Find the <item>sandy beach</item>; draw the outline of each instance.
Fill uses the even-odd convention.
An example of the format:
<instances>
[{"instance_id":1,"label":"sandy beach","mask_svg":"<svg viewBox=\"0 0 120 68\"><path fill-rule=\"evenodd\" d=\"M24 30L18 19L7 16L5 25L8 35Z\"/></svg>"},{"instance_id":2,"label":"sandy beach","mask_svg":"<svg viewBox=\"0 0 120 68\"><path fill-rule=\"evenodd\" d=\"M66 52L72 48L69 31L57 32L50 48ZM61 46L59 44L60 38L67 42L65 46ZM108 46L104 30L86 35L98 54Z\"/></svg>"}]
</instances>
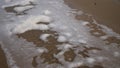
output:
<instances>
[{"instance_id":1,"label":"sandy beach","mask_svg":"<svg viewBox=\"0 0 120 68\"><path fill-rule=\"evenodd\" d=\"M9 68L7 67L14 68L119 68L120 66L120 12L120 1L118 0L23 0L19 1L15 0L5 0L0 2L0 7L1 5L0 12L0 41L4 45L1 45L5 47L2 49L0 45L0 68ZM4 53L4 48L6 48L6 50Z\"/></svg>"},{"instance_id":2,"label":"sandy beach","mask_svg":"<svg viewBox=\"0 0 120 68\"><path fill-rule=\"evenodd\" d=\"M4 51L2 49L0 44L0 68L8 68L7 62Z\"/></svg>"},{"instance_id":3,"label":"sandy beach","mask_svg":"<svg viewBox=\"0 0 120 68\"><path fill-rule=\"evenodd\" d=\"M92 14L94 18L98 21L98 23L105 25L111 28L118 33L120 33L119 26L120 28L120 1L118 0L65 0L65 3L69 5L70 7L74 9L78 9L79 10L80 9L86 12L87 13Z\"/></svg>"}]
</instances>

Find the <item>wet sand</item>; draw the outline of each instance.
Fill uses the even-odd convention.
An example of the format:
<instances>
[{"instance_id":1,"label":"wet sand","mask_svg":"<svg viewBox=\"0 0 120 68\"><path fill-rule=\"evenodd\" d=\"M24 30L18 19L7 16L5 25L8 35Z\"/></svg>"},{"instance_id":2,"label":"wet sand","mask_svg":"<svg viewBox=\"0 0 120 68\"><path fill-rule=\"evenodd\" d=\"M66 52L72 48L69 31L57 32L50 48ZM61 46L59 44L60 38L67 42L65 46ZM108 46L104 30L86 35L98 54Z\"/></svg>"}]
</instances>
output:
<instances>
[{"instance_id":1,"label":"wet sand","mask_svg":"<svg viewBox=\"0 0 120 68\"><path fill-rule=\"evenodd\" d=\"M107 26L113 29L115 32L120 33L120 29L119 31L120 25L120 1L116 0L65 0L65 3L69 6L74 9L76 9L80 10L80 9L89 14L92 14L97 21L99 23Z\"/></svg>"},{"instance_id":2,"label":"wet sand","mask_svg":"<svg viewBox=\"0 0 120 68\"><path fill-rule=\"evenodd\" d=\"M28 42L32 42L37 46L35 47L44 47L49 50L47 51L49 52L44 52L40 55L38 56L34 56L33 59L32 63L33 67L37 67L38 63L36 62L36 58L39 57L45 60L41 63L55 64L54 63L63 65L65 65L61 63L58 59L59 58L56 58L52 55L57 54L61 52L61 50L58 50L56 45L60 45L61 47L61 45L66 43L69 44L68 42L64 42L62 43L61 41L61 43L57 41L57 37L58 37L57 33L54 31L46 31L34 30L30 30L23 33L19 34L16 35L20 38L26 39ZM75 58L77 55L75 53L74 49L70 49L63 54L64 56L65 61L69 62L73 62ZM89 54L89 52L93 50L100 51L102 50L100 48L92 47L84 47L83 51L79 51L79 52L78 54L82 56L84 58L90 57ZM41 34L45 34L43 33L48 33L52 35L49 37L48 38L48 42L44 42L44 41L39 39L39 37ZM99 68L104 68L102 65L98 64L95 65L94 64L92 68ZM82 65L82 66L76 68L90 68L92 67L90 67L86 65ZM75 48L77 48L76 46ZM42 46L41 45L42 43Z\"/></svg>"},{"instance_id":3,"label":"wet sand","mask_svg":"<svg viewBox=\"0 0 120 68\"><path fill-rule=\"evenodd\" d=\"M119 3L115 2L114 2L111 0L99 0L101 1L95 0L90 0L92 1L86 0L73 0L75 1L71 0L65 0L66 3L71 7L75 9L81 9L87 13L92 14L99 23L102 24L106 25L113 29L117 32L120 33L120 30L118 29L120 25L120 19L119 21L120 16L119 12L120 10L118 10L120 7ZM37 47L43 47L47 49L48 51L49 52L45 52L37 56L34 56L32 62L32 66L36 68L38 65L37 61L36 60L39 56L42 59L44 59L42 63L55 64L55 63L58 64L63 64L57 59L59 58L54 57L54 54L58 54L62 51L60 50L58 50L56 45L69 44L71 43L65 42L61 43L57 41L58 35L58 33L54 31L46 31L34 30L30 30L23 33L19 34L17 34L18 38L22 38L27 40L29 42L33 42L36 46ZM77 16L75 17L81 20L86 20L90 22L90 24L88 24L86 25L92 29L93 30L89 32L92 34L97 37L100 37L106 35L104 32L99 30L101 27L97 28L99 27L95 24L91 23L92 21L93 23L92 17L91 17L85 15L81 16ZM89 52L93 50L99 51L103 50L102 49L94 47L84 47L83 51L79 51L78 53L82 58L86 58L90 57L89 54ZM71 49L67 51L63 54L65 61L69 62L73 62L76 56L75 51L74 53L74 49ZM1 48L0 49L0 57L1 59L2 57L2 61L0 58L0 64L0 68L8 68L7 65L6 61L5 56ZM43 34L47 34L45 33L52 35L46 39L48 39L48 42L46 42L42 40L38 37ZM120 44L119 40L113 37L109 37L111 38L106 39L109 43L111 42L115 43L113 42ZM99 68L103 68L102 64L95 64L97 65L93 65L92 68ZM92 67L86 66L88 65L84 65L76 68L90 68ZM96 34L94 35L94 33L95 33L97 32L100 34L96 35ZM37 24L40 24L41 22L40 23L38 22ZM44 23L47 24L49 23ZM9 6L8 8L10 8ZM75 48L77 48L76 46ZM4 64L3 62L4 60ZM111 12L108 12L109 11ZM51 45L53 46L50 46Z\"/></svg>"},{"instance_id":4,"label":"wet sand","mask_svg":"<svg viewBox=\"0 0 120 68\"><path fill-rule=\"evenodd\" d=\"M8 66L6 60L5 55L1 47L1 44L0 46L0 68L8 68Z\"/></svg>"},{"instance_id":5,"label":"wet sand","mask_svg":"<svg viewBox=\"0 0 120 68\"><path fill-rule=\"evenodd\" d=\"M49 50L47 51L49 52L41 54L41 56L39 57L44 58L43 64L44 63L48 62L50 64L57 63L62 64L58 61L59 60L52 55L59 53L61 51L57 49L56 45L64 44L68 42L60 43L61 42L57 42L57 38L58 36L56 32L54 31L45 31L35 30L31 30L29 31L24 32L26 33L17 34L18 37L21 37L25 39L30 42L32 42L38 47L44 47ZM65 60L71 62L73 61L76 55L75 54L73 50L72 49L70 50L66 52L65 51L64 57L65 55ZM52 35L49 37L48 38L48 42L45 42L39 39L39 37L41 34L45 34L43 33L48 33ZM32 63L35 68L36 64L34 60L33 59L33 63ZM39 45L43 44L42 45L42 46ZM50 46L51 45L53 46Z\"/></svg>"}]
</instances>

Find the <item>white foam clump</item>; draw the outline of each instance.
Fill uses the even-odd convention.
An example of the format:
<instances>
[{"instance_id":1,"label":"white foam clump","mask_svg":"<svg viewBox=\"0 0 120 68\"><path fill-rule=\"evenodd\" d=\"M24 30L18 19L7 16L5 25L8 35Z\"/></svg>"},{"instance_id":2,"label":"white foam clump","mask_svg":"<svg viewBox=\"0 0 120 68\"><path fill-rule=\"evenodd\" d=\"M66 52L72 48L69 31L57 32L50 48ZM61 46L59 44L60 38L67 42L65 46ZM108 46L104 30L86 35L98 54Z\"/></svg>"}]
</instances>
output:
<instances>
[{"instance_id":1,"label":"white foam clump","mask_svg":"<svg viewBox=\"0 0 120 68\"><path fill-rule=\"evenodd\" d=\"M19 1L14 4L19 5L25 5L30 4L30 2L36 3L34 2L37 0L21 0L23 1Z\"/></svg>"},{"instance_id":2,"label":"white foam clump","mask_svg":"<svg viewBox=\"0 0 120 68\"><path fill-rule=\"evenodd\" d=\"M42 53L47 51L47 49L43 48L38 48L37 51L38 53Z\"/></svg>"},{"instance_id":3,"label":"white foam clump","mask_svg":"<svg viewBox=\"0 0 120 68\"><path fill-rule=\"evenodd\" d=\"M68 30L69 29L68 26L62 25L64 24L56 23L51 23L50 22L49 27L52 28L62 31L64 30ZM60 27L59 28L59 26L60 26Z\"/></svg>"},{"instance_id":4,"label":"white foam clump","mask_svg":"<svg viewBox=\"0 0 120 68\"><path fill-rule=\"evenodd\" d=\"M59 48L57 49L66 51L73 47L73 45L69 44L64 44L57 47Z\"/></svg>"},{"instance_id":5,"label":"white foam clump","mask_svg":"<svg viewBox=\"0 0 120 68\"><path fill-rule=\"evenodd\" d=\"M65 33L61 33L67 37L71 37L72 35L72 34L68 32L63 32Z\"/></svg>"},{"instance_id":6,"label":"white foam clump","mask_svg":"<svg viewBox=\"0 0 120 68\"><path fill-rule=\"evenodd\" d=\"M60 35L57 40L59 42L66 42L67 40L65 36Z\"/></svg>"},{"instance_id":7,"label":"white foam clump","mask_svg":"<svg viewBox=\"0 0 120 68\"><path fill-rule=\"evenodd\" d=\"M120 53L118 52L114 52L114 56L116 57L120 56Z\"/></svg>"},{"instance_id":8,"label":"white foam clump","mask_svg":"<svg viewBox=\"0 0 120 68\"><path fill-rule=\"evenodd\" d=\"M86 21L85 21L81 23L83 24L81 25L85 25L84 26L90 23Z\"/></svg>"},{"instance_id":9,"label":"white foam clump","mask_svg":"<svg viewBox=\"0 0 120 68\"><path fill-rule=\"evenodd\" d=\"M64 49L67 49L72 48L72 45L68 44L66 44L65 46L64 44Z\"/></svg>"},{"instance_id":10,"label":"white foam clump","mask_svg":"<svg viewBox=\"0 0 120 68\"><path fill-rule=\"evenodd\" d=\"M50 15L51 13L51 11L47 10L45 10L44 13L46 15Z\"/></svg>"},{"instance_id":11,"label":"white foam clump","mask_svg":"<svg viewBox=\"0 0 120 68\"><path fill-rule=\"evenodd\" d=\"M78 67L83 65L83 62L73 62L75 63L71 63L68 68L73 68Z\"/></svg>"},{"instance_id":12,"label":"white foam clump","mask_svg":"<svg viewBox=\"0 0 120 68\"><path fill-rule=\"evenodd\" d=\"M21 5L23 5L30 4L30 2L35 2L37 0L23 0L20 2L18 1L17 3Z\"/></svg>"},{"instance_id":13,"label":"white foam clump","mask_svg":"<svg viewBox=\"0 0 120 68\"><path fill-rule=\"evenodd\" d=\"M46 22L44 23L48 22L51 22L52 20L52 18L48 16L44 15L39 15L41 16L37 16L39 17L35 19L38 19L38 21L43 23Z\"/></svg>"},{"instance_id":14,"label":"white foam clump","mask_svg":"<svg viewBox=\"0 0 120 68\"><path fill-rule=\"evenodd\" d=\"M32 8L35 6L30 5L28 6L20 7L16 7L13 9L19 13Z\"/></svg>"},{"instance_id":15,"label":"white foam clump","mask_svg":"<svg viewBox=\"0 0 120 68\"><path fill-rule=\"evenodd\" d=\"M55 28L56 26L56 24L54 23L50 23L48 26L51 28Z\"/></svg>"},{"instance_id":16,"label":"white foam clump","mask_svg":"<svg viewBox=\"0 0 120 68\"><path fill-rule=\"evenodd\" d=\"M87 42L87 41L83 39L79 39L78 42L84 44L88 43Z\"/></svg>"},{"instance_id":17,"label":"white foam clump","mask_svg":"<svg viewBox=\"0 0 120 68\"><path fill-rule=\"evenodd\" d=\"M96 60L93 58L88 58L85 60L89 63L94 63Z\"/></svg>"},{"instance_id":18,"label":"white foam clump","mask_svg":"<svg viewBox=\"0 0 120 68\"><path fill-rule=\"evenodd\" d=\"M44 30L48 30L49 29L48 25L44 24L39 24L37 29ZM33 27L33 29L34 29L34 28Z\"/></svg>"},{"instance_id":19,"label":"white foam clump","mask_svg":"<svg viewBox=\"0 0 120 68\"><path fill-rule=\"evenodd\" d=\"M49 34L42 34L40 37L40 39L46 42L47 40L48 42L47 38L51 35Z\"/></svg>"},{"instance_id":20,"label":"white foam clump","mask_svg":"<svg viewBox=\"0 0 120 68\"><path fill-rule=\"evenodd\" d=\"M22 6L30 4L30 2L35 3L37 1L35 0L23 0L15 2L13 1L13 3L8 5L3 5L2 8L9 7L10 6L21 5ZM11 1L12 2L11 0L6 0L6 2L10 2Z\"/></svg>"},{"instance_id":21,"label":"white foam clump","mask_svg":"<svg viewBox=\"0 0 120 68\"><path fill-rule=\"evenodd\" d=\"M22 24L20 24L14 28L13 33L24 33L26 31L34 29L43 30L48 30L49 29L48 25L44 24L36 24L39 22L43 22L41 23L47 22L48 22L48 23L52 21L52 19L48 16L44 15L41 15L37 16L30 16L25 22L24 20Z\"/></svg>"}]
</instances>

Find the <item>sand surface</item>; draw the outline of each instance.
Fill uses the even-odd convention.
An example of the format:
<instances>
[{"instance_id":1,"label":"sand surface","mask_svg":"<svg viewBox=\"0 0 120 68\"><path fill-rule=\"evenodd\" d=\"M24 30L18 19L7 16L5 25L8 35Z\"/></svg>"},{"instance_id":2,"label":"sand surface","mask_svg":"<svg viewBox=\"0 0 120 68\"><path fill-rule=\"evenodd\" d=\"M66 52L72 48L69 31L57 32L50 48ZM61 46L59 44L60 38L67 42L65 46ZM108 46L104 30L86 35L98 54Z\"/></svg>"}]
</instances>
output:
<instances>
[{"instance_id":1,"label":"sand surface","mask_svg":"<svg viewBox=\"0 0 120 68\"><path fill-rule=\"evenodd\" d=\"M0 46L0 68L8 68L8 67L5 56L4 52L1 47L1 44Z\"/></svg>"},{"instance_id":2,"label":"sand surface","mask_svg":"<svg viewBox=\"0 0 120 68\"><path fill-rule=\"evenodd\" d=\"M120 24L120 1L118 0L65 0L65 3L69 5L70 7L74 9L79 9L77 10L81 9L86 12L93 15L98 22L98 23L103 24L111 28L115 31L119 33L120 33L120 28L119 30Z\"/></svg>"},{"instance_id":3,"label":"sand surface","mask_svg":"<svg viewBox=\"0 0 120 68\"><path fill-rule=\"evenodd\" d=\"M56 64L54 63L62 64L68 68L73 65L74 67L75 65L74 60L77 62L76 57L80 57L77 59L85 61L89 61L84 63L88 63L88 65L82 65L75 68L104 68L105 65L108 68L109 68L111 64L112 64L111 68L114 67L119 68L119 63L120 57L119 59L120 54L119 53L120 51L118 47L120 47L120 37L118 38L116 37L120 34L120 1L118 0L64 0L66 5L67 5L71 8L77 10L77 11L81 10L86 14L80 15L75 14L75 21L76 19L77 23L73 21L70 23L72 18L68 18L70 17L66 14L64 18L64 11L66 12L69 10L66 11L66 7L60 12L58 11L59 4L57 8L56 6L57 2L53 2L53 7L58 10L57 11L55 10L56 15L53 11L53 17L56 20L51 22L56 22L60 24L59 22L63 23L55 29L59 27L61 27L64 31L68 26L71 33L72 34L74 34L75 40L71 40L74 42L67 41L59 42L58 40L60 31L62 34L62 31L48 30L36 30L32 29L22 33L14 34L14 29L12 35L12 30L16 24L21 24L18 22L22 22L19 20L25 20L22 18L26 18L23 16L30 17L28 16L33 14L32 13L36 15L43 14L42 12L43 8L52 9L54 9L45 2L48 0L43 0L43 2L38 0L38 1L42 3L36 4L31 3L26 6L32 5L34 7L26 9L24 7L27 5L22 5L23 8L23 12L18 12L13 9L16 7L20 7L21 5L17 5L5 8L2 10L0 7L0 28L1 28L0 33L0 41L3 41L6 48L12 54L12 58L17 62L15 63L10 63L9 62L7 66L7 62L5 55L5 54L1 47L0 48L0 68L8 68L8 65L12 64L11 65L11 68L16 64L22 68L40 68L42 64L40 63L46 63L47 65L43 65L43 67L47 66L48 64ZM104 30L105 29L98 25L101 24L107 26L111 29L119 34L111 35L110 30L109 32L105 32ZM49 34L51 35L47 37L47 42L45 41L40 38L42 34ZM38 22L37 25L42 24L49 25L49 23L47 22ZM88 23L83 22L82 27L81 27L81 23L77 21L80 21L82 20L90 22ZM68 49L70 50L64 52L64 47L66 46L68 43ZM75 44L77 40L81 40L80 41L80 44ZM97 57L98 62L97 63L94 59L92 58ZM65 62L59 60L63 58L63 55L64 56L64 57ZM76 31L72 30L71 31L73 25L76 25L73 27ZM102 56L105 57L109 58L107 61L106 58L101 58ZM94 22L93 18L94 19L98 22L96 23L92 23ZM47 12L48 16L51 16L48 11ZM79 35L84 36L79 39ZM63 52L65 53L61 56L60 56L58 55L63 53ZM12 19L9 21L7 21L7 18ZM87 38L87 43L86 40L84 42L84 38ZM46 51L43 53L38 53L43 51L41 50ZM95 62L95 64L91 64L91 62ZM5 10L6 11L5 16L4 14ZM2 27L3 26L8 27L6 28ZM79 29L81 28L85 27L84 29L83 29ZM9 35L9 32L11 32L11 35ZM100 59L106 59L103 61ZM4 19L3 23L1 20L2 20ZM42 10L41 11L41 6L42 6ZM7 13L11 13L12 14L7 14ZM60 16L60 14L63 15L63 16ZM115 53L115 56L112 54ZM2 5L0 2L0 6ZM37 22L31 21L35 23ZM24 29L24 25L23 23L23 27ZM45 60L41 60L41 58L43 59ZM4 15L6 18L5 20ZM28 27L31 27L31 23L30 26ZM26 21L29 22L31 22L30 21ZM88 29L88 30L85 29L89 28ZM72 37L69 38L72 39ZM66 45L64 45L62 44L66 44ZM19 28L18 31L19 33ZM69 33L68 36L70 35Z\"/></svg>"}]
</instances>

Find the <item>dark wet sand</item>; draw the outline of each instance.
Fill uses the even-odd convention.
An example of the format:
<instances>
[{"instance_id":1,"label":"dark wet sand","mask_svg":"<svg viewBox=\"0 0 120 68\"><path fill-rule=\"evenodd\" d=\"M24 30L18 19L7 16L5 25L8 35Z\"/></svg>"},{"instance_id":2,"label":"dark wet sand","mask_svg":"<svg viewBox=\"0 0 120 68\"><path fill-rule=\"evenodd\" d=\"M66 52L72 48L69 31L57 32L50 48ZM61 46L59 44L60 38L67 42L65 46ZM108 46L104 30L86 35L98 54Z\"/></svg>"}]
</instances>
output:
<instances>
[{"instance_id":1,"label":"dark wet sand","mask_svg":"<svg viewBox=\"0 0 120 68\"><path fill-rule=\"evenodd\" d=\"M65 3L69 6L74 9L78 9L79 10L80 9L87 13L92 14L97 21L99 23L107 26L113 29L115 32L120 33L120 28L119 30L120 26L120 1L118 0L65 0Z\"/></svg>"},{"instance_id":2,"label":"dark wet sand","mask_svg":"<svg viewBox=\"0 0 120 68\"><path fill-rule=\"evenodd\" d=\"M0 68L8 68L8 66L6 60L5 55L1 47L1 44L0 46Z\"/></svg>"},{"instance_id":3,"label":"dark wet sand","mask_svg":"<svg viewBox=\"0 0 120 68\"><path fill-rule=\"evenodd\" d=\"M25 39L29 42L33 42L37 47L44 47L49 51L47 52L42 53L40 56L37 56L33 57L33 59L32 63L33 67L37 67L38 64L36 62L36 58L39 57L42 59L44 59L43 63L54 64L54 63L61 64L62 64L58 59L53 56L54 54L58 54L61 50L58 50L56 46L57 45L68 43L66 42L61 43L57 42L57 36L58 36L56 32L54 31L47 31L33 30L28 30L30 31L26 31L25 33L18 34L16 35L20 38L21 37ZM64 53L64 57L65 61L71 62L74 61L74 60L76 56L75 52L74 54L74 49L71 49L69 50ZM78 54L82 56L84 58L89 57L89 51L96 50L100 51L101 49L94 47L84 47L83 51L80 51ZM44 41L39 39L39 37L42 33L43 35L45 33L52 34L52 36L48 37L48 42L44 42ZM100 65L94 65L93 68L104 68ZM91 67L85 65L83 66L77 67L80 68L89 68ZM40 46L41 44L45 46Z\"/></svg>"},{"instance_id":4,"label":"dark wet sand","mask_svg":"<svg viewBox=\"0 0 120 68\"><path fill-rule=\"evenodd\" d=\"M30 42L32 42L36 45L38 46L36 47L46 47L44 48L48 49L49 52L46 52L42 54L41 55L40 57L44 59L44 62L43 63L49 62L47 63L51 64L56 63L62 64L58 61L59 60L52 55L59 53L61 51L57 49L56 45L64 44L66 42L63 43L57 42L57 38L56 37L58 36L56 32L54 31L47 31L33 30L29 30L31 31L26 31L26 32L21 34L17 34L18 37L21 37L25 39ZM64 54L66 62L67 61L72 62L74 59L76 55L75 54L73 50L69 50L71 51L68 51ZM48 33L52 35L53 36L48 37L48 42L45 42L39 39L39 37L42 33L43 35L44 33ZM36 61L34 61L36 56L32 58L34 59L32 63L35 68L37 64L34 62ZM42 45L42 46L39 45L43 44ZM51 45L53 46L50 46Z\"/></svg>"},{"instance_id":5,"label":"dark wet sand","mask_svg":"<svg viewBox=\"0 0 120 68\"><path fill-rule=\"evenodd\" d=\"M35 4L31 2L29 3L31 4L23 5L17 5L6 7L4 9L6 12L11 13L15 13L17 15L15 16L22 15L26 15L27 13L25 12L29 10L32 9L32 8L27 9L21 12L18 12L13 9L16 7L23 7L32 5L35 6Z\"/></svg>"},{"instance_id":6,"label":"dark wet sand","mask_svg":"<svg viewBox=\"0 0 120 68\"><path fill-rule=\"evenodd\" d=\"M118 2L110 0L65 0L65 3L69 5L71 7L75 9L81 9L86 12L93 15L97 21L101 24L107 25L108 26L113 29L117 32L120 33L119 26L120 28L120 4ZM58 51L55 45L58 44L64 44L62 43L57 42L55 37L53 37L57 34L53 34L57 32L52 31L46 31L44 32L36 30L30 30L32 31L28 31L22 34L19 34L16 36L21 37L25 39L30 42L32 42L38 47L43 47L42 45L40 46L40 44L45 44L45 46L43 46L50 51L46 53L43 53L40 57L43 59L45 59L43 63L49 62L47 63L51 64L56 63L62 64L52 55L55 54L56 54L60 52L59 49ZM0 68L8 68L8 66L6 60L5 55L3 51L0 46ZM72 49L69 51L65 52L64 56L66 61L72 62L74 59L76 55L75 54L73 50ZM49 38L49 43L46 43L39 39L39 36L44 33L49 33L53 35L54 36L49 37L48 40ZM92 48L87 48L81 52L78 53L84 57L89 57L89 55L85 54L89 52L87 51L94 50L100 50L102 49ZM35 60L36 60L37 55L36 56L32 58L34 59L32 63L34 68L35 67L38 65ZM80 18L81 20L85 19L89 21L93 21L89 19L91 18L86 18L87 16L85 18L85 14L82 18ZM99 65L95 65L95 66L92 67L94 68L103 68L103 67ZM87 66L82 66L79 68L90 68ZM101 35L100 36L105 34L100 31ZM112 40L113 42L113 39L109 40L111 41ZM91 31L94 32L96 31ZM51 45L53 46L48 46ZM93 23L92 25L94 25ZM115 41L116 43L116 40Z\"/></svg>"}]
</instances>

